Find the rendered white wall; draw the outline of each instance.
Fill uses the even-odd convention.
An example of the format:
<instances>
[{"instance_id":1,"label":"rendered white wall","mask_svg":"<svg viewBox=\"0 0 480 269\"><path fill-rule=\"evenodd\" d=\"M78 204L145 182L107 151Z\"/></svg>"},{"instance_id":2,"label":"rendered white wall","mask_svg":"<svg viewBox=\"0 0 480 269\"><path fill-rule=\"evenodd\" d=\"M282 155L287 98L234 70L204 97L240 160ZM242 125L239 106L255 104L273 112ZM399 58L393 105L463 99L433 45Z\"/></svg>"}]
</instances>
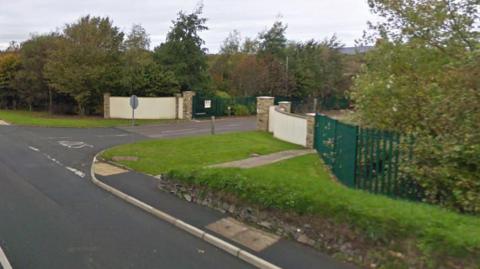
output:
<instances>
[{"instance_id":1,"label":"rendered white wall","mask_svg":"<svg viewBox=\"0 0 480 269\"><path fill-rule=\"evenodd\" d=\"M293 115L289 113L282 113L277 111L275 106L271 106L269 113L269 131L273 133L274 137L292 143L304 146L308 145L307 144L307 119Z\"/></svg>"},{"instance_id":2,"label":"rendered white wall","mask_svg":"<svg viewBox=\"0 0 480 269\"><path fill-rule=\"evenodd\" d=\"M175 97L139 97L139 105L135 112L135 118L140 119L175 119L176 115L176 102ZM129 97L110 97L110 117L113 118L130 119L132 116L132 111L129 104ZM179 98L179 118L182 119L183 117L183 98Z\"/></svg>"}]
</instances>

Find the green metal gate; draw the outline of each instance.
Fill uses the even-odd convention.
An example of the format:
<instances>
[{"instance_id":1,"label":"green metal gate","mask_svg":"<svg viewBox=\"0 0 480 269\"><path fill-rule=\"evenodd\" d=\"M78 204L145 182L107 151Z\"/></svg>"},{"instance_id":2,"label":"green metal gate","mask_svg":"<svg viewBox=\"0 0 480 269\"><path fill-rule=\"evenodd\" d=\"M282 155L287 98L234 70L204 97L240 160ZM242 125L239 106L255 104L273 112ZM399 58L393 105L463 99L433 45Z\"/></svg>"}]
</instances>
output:
<instances>
[{"instance_id":1,"label":"green metal gate","mask_svg":"<svg viewBox=\"0 0 480 269\"><path fill-rule=\"evenodd\" d=\"M193 104L193 117L197 118L215 116L217 117L233 115L235 114L235 108L239 105L245 106L248 110L250 114L255 114L256 110L256 97L238 97L226 98L214 96L210 97L195 95L192 102Z\"/></svg>"}]
</instances>

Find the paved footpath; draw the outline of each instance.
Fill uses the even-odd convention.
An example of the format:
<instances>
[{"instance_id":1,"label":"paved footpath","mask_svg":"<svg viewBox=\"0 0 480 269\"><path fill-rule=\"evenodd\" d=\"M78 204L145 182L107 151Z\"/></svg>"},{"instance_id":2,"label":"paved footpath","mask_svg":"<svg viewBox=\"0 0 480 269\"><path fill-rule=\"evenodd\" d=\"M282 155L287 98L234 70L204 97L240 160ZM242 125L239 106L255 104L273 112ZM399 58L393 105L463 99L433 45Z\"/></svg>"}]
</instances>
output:
<instances>
[{"instance_id":1,"label":"paved footpath","mask_svg":"<svg viewBox=\"0 0 480 269\"><path fill-rule=\"evenodd\" d=\"M290 240L282 239L277 241L276 237L274 243L265 247L260 246L260 250L256 251L254 246L239 243L238 237L234 238L212 231L211 227L216 224L230 220L228 215L204 206L189 202L167 192L161 191L157 188L158 181L153 177L131 171L125 171L109 176L102 176L97 174L97 178L101 181L155 208L196 227L211 233L218 237L267 261L282 268L303 269L354 269L354 266L340 262L309 247Z\"/></svg>"},{"instance_id":2,"label":"paved footpath","mask_svg":"<svg viewBox=\"0 0 480 269\"><path fill-rule=\"evenodd\" d=\"M215 168L252 168L266 165L297 157L317 152L314 150L304 149L302 150L290 150L278 152L266 155L252 157L247 159L217 164L209 166Z\"/></svg>"}]
</instances>

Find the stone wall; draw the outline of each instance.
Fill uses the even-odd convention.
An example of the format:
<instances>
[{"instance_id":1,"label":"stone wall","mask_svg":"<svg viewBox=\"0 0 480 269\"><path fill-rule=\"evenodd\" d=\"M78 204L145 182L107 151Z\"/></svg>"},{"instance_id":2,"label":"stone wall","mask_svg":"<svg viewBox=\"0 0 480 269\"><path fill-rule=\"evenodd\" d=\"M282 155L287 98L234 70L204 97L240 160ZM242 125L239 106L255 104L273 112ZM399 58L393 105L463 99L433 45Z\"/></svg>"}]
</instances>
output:
<instances>
[{"instance_id":1,"label":"stone wall","mask_svg":"<svg viewBox=\"0 0 480 269\"><path fill-rule=\"evenodd\" d=\"M315 123L315 113L307 113L307 130L306 147L310 149L313 149L314 147L314 141Z\"/></svg>"},{"instance_id":2,"label":"stone wall","mask_svg":"<svg viewBox=\"0 0 480 269\"><path fill-rule=\"evenodd\" d=\"M284 112L291 113L291 102L285 101L281 102L279 102L278 105L280 110Z\"/></svg>"},{"instance_id":3,"label":"stone wall","mask_svg":"<svg viewBox=\"0 0 480 269\"><path fill-rule=\"evenodd\" d=\"M104 93L104 105L103 109L104 113L104 117L105 119L109 119L110 117L110 98L111 94L109 93Z\"/></svg>"},{"instance_id":4,"label":"stone wall","mask_svg":"<svg viewBox=\"0 0 480 269\"><path fill-rule=\"evenodd\" d=\"M257 97L257 130L264 131L268 131L269 112L269 108L274 105L274 97L262 96L261 97Z\"/></svg>"},{"instance_id":5,"label":"stone wall","mask_svg":"<svg viewBox=\"0 0 480 269\"><path fill-rule=\"evenodd\" d=\"M181 113L184 111L180 112L180 109L184 110L183 109L183 103L181 106L180 102L182 95L183 94L178 93L176 94L175 95L175 106L176 108L175 119L179 120Z\"/></svg>"},{"instance_id":6,"label":"stone wall","mask_svg":"<svg viewBox=\"0 0 480 269\"><path fill-rule=\"evenodd\" d=\"M195 96L195 92L191 91L187 91L183 92L183 117L186 119L191 120L193 117L193 97Z\"/></svg>"}]
</instances>

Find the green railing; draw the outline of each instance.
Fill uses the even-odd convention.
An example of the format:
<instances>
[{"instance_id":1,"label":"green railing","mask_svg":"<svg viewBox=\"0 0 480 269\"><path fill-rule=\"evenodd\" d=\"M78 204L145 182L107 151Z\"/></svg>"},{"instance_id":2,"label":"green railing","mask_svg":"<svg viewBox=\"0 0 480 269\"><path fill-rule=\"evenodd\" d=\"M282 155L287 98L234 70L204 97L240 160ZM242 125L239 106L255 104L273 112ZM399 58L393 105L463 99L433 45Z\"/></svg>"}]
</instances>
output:
<instances>
[{"instance_id":1,"label":"green railing","mask_svg":"<svg viewBox=\"0 0 480 269\"><path fill-rule=\"evenodd\" d=\"M407 178L400 173L400 166L411 157L412 139L403 137L397 133L379 130L362 128L335 120L323 115L316 115L315 131L315 147L319 154L335 175L343 184L353 188L365 190L373 193L386 195L392 197L404 198L417 201L423 199L423 190L414 180Z\"/></svg>"},{"instance_id":2,"label":"green railing","mask_svg":"<svg viewBox=\"0 0 480 269\"><path fill-rule=\"evenodd\" d=\"M215 116L217 117L234 115L239 111L234 111L240 107L238 106L242 106L249 112L247 113L252 115L256 114L256 97L236 97L226 98L214 96L212 97L198 96L194 96L193 101L193 114L194 118L206 117Z\"/></svg>"}]
</instances>

